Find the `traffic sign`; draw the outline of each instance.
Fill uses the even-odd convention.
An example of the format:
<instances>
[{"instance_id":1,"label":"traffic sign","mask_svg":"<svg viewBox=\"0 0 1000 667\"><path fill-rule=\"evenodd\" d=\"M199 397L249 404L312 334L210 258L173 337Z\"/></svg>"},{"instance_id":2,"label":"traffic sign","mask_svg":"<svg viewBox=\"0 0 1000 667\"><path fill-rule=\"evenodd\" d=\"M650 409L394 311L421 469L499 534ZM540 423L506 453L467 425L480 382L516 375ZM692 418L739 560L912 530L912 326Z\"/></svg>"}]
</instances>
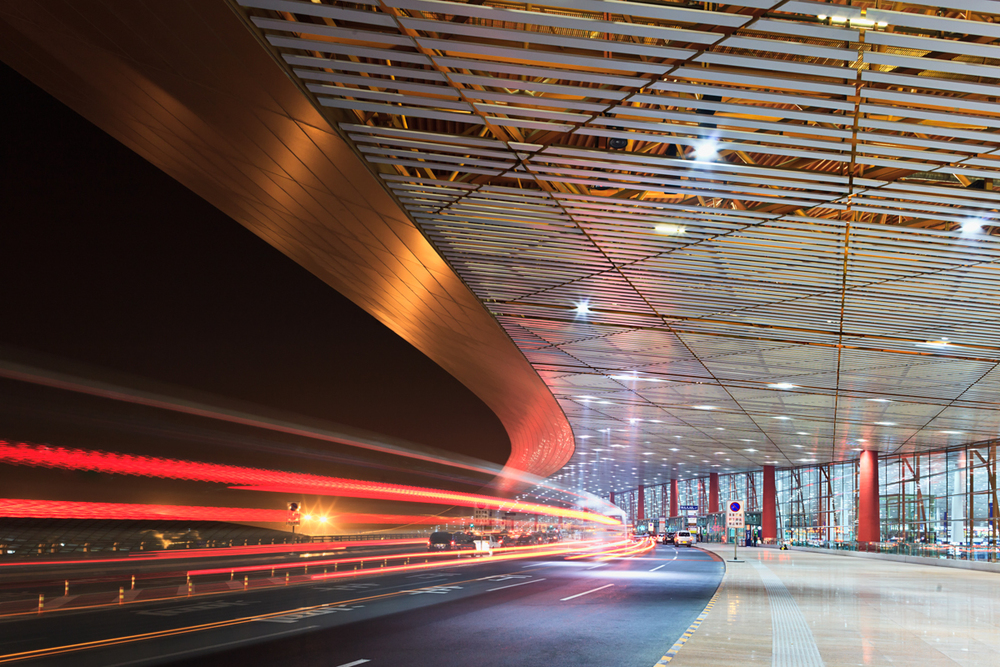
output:
<instances>
[{"instance_id":1,"label":"traffic sign","mask_svg":"<svg viewBox=\"0 0 1000 667\"><path fill-rule=\"evenodd\" d=\"M745 527L745 515L742 503L739 501L731 501L728 506L727 511L727 519L726 524L727 528L744 529Z\"/></svg>"}]
</instances>

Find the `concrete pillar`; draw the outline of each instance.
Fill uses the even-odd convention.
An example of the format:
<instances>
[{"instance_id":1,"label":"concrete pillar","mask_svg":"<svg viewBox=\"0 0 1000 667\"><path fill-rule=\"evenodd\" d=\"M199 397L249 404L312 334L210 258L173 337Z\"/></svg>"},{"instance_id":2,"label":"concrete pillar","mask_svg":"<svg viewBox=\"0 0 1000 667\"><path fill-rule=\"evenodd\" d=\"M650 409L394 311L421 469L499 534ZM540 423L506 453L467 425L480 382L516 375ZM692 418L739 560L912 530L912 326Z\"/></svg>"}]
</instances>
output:
<instances>
[{"instance_id":1,"label":"concrete pillar","mask_svg":"<svg viewBox=\"0 0 1000 667\"><path fill-rule=\"evenodd\" d=\"M715 513L719 512L719 473L710 473L709 484L709 488L708 513Z\"/></svg>"},{"instance_id":2,"label":"concrete pillar","mask_svg":"<svg viewBox=\"0 0 1000 667\"><path fill-rule=\"evenodd\" d=\"M774 539L778 538L777 520L776 513L776 499L775 466L763 466L762 514L762 520L761 537L764 539Z\"/></svg>"},{"instance_id":3,"label":"concrete pillar","mask_svg":"<svg viewBox=\"0 0 1000 667\"><path fill-rule=\"evenodd\" d=\"M638 487L637 512L637 520L641 522L645 520L645 488L643 484Z\"/></svg>"},{"instance_id":4,"label":"concrete pillar","mask_svg":"<svg viewBox=\"0 0 1000 667\"><path fill-rule=\"evenodd\" d=\"M856 538L858 542L877 542L881 540L880 530L878 470L877 451L861 451L859 467L858 527Z\"/></svg>"},{"instance_id":5,"label":"concrete pillar","mask_svg":"<svg viewBox=\"0 0 1000 667\"><path fill-rule=\"evenodd\" d=\"M678 482L675 478L670 481L670 517L675 517L679 516L678 501Z\"/></svg>"}]
</instances>

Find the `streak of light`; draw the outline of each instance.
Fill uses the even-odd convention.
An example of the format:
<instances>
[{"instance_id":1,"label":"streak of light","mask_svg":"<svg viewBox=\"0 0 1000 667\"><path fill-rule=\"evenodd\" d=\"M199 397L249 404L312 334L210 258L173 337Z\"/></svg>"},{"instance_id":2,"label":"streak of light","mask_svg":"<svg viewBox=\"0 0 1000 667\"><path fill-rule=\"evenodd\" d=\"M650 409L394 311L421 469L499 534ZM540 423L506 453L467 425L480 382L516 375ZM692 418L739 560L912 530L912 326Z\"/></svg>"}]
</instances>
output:
<instances>
[{"instance_id":1,"label":"streak of light","mask_svg":"<svg viewBox=\"0 0 1000 667\"><path fill-rule=\"evenodd\" d=\"M381 561L423 558L453 557L445 563L468 563L462 559L455 559L456 554L478 555L481 553L470 550L464 552L458 551L442 551L434 552L426 551L398 554L368 555L349 558L338 558L326 560L313 560L308 563L309 567L354 564L365 562L374 563ZM591 546L595 541L580 541L561 544L557 547L535 546L502 548L493 550L494 556L487 558L491 562L497 560L499 556L508 556L512 558L533 557L545 555L572 553ZM246 573L264 571L301 568L303 563L263 564L235 567L222 567L188 571L187 575L194 576L233 573ZM341 572L346 576L359 575L373 570L358 569ZM405 566L381 567L378 572L401 571L394 568ZM437 565L438 561L428 565Z\"/></svg>"},{"instance_id":2,"label":"streak of light","mask_svg":"<svg viewBox=\"0 0 1000 667\"><path fill-rule=\"evenodd\" d=\"M445 456L417 451L314 427L305 426L282 420L266 418L234 410L113 385L108 383L89 380L0 359L0 377L120 401L247 426L370 450L501 477L529 484L540 483L543 479L517 467L528 465L527 461L511 461L502 469L497 466L478 464L469 460L461 460L457 455Z\"/></svg>"},{"instance_id":3,"label":"streak of light","mask_svg":"<svg viewBox=\"0 0 1000 667\"><path fill-rule=\"evenodd\" d=\"M198 506L187 506L40 500L0 498L0 517L90 519L117 519L126 516L134 520L214 520L219 521L284 523L287 517L287 510ZM337 524L413 524L434 525L447 521L448 517L386 514L344 513L332 516Z\"/></svg>"},{"instance_id":4,"label":"streak of light","mask_svg":"<svg viewBox=\"0 0 1000 667\"><path fill-rule=\"evenodd\" d=\"M392 484L210 463L76 449L0 441L0 463L75 470L88 470L106 473L230 484L239 489L290 493L300 493L464 506L562 517L617 526L619 521L593 512L559 508L497 497Z\"/></svg>"}]
</instances>

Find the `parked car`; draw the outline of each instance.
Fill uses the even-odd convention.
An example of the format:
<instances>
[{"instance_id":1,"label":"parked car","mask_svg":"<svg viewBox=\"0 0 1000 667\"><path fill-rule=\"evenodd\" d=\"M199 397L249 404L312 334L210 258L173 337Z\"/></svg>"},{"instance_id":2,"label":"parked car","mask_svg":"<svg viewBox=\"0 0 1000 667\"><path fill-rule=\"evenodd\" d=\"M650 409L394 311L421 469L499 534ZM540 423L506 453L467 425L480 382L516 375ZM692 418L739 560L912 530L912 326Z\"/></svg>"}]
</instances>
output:
<instances>
[{"instance_id":1,"label":"parked car","mask_svg":"<svg viewBox=\"0 0 1000 667\"><path fill-rule=\"evenodd\" d=\"M430 534L427 545L429 551L442 551L451 549L452 533L441 531Z\"/></svg>"},{"instance_id":2,"label":"parked car","mask_svg":"<svg viewBox=\"0 0 1000 667\"><path fill-rule=\"evenodd\" d=\"M695 535L689 531L682 530L677 532L674 538L674 544L677 546L685 546L692 547L695 542Z\"/></svg>"}]
</instances>

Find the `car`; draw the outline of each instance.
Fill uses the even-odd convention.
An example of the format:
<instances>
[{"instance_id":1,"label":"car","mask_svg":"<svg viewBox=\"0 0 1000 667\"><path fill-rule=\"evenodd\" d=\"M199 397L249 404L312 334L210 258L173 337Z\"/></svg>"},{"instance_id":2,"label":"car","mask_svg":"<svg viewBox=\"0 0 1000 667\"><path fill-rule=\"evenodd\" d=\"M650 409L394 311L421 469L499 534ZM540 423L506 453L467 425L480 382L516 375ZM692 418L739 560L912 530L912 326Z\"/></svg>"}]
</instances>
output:
<instances>
[{"instance_id":1,"label":"car","mask_svg":"<svg viewBox=\"0 0 1000 667\"><path fill-rule=\"evenodd\" d=\"M479 555L488 555L492 556L494 549L499 548L499 544L496 540L493 535L487 534L485 535L474 535L475 552Z\"/></svg>"},{"instance_id":2,"label":"car","mask_svg":"<svg viewBox=\"0 0 1000 667\"><path fill-rule=\"evenodd\" d=\"M500 548L505 548L515 546L517 538L507 533L503 533L494 536Z\"/></svg>"},{"instance_id":3,"label":"car","mask_svg":"<svg viewBox=\"0 0 1000 667\"><path fill-rule=\"evenodd\" d=\"M451 550L461 551L465 550L469 550L473 551L477 550L475 542L475 536L470 533L461 532L452 534L452 539L450 545Z\"/></svg>"},{"instance_id":4,"label":"car","mask_svg":"<svg viewBox=\"0 0 1000 667\"><path fill-rule=\"evenodd\" d=\"M523 534L518 536L514 545L520 547L527 546L533 546L535 543L534 538L529 534Z\"/></svg>"},{"instance_id":5,"label":"car","mask_svg":"<svg viewBox=\"0 0 1000 667\"><path fill-rule=\"evenodd\" d=\"M674 532L666 532L662 537L662 543L665 545L673 544L676 533Z\"/></svg>"},{"instance_id":6,"label":"car","mask_svg":"<svg viewBox=\"0 0 1000 667\"><path fill-rule=\"evenodd\" d=\"M676 533L674 539L674 546L686 546L690 547L694 545L695 541L694 535L689 531L682 530Z\"/></svg>"},{"instance_id":7,"label":"car","mask_svg":"<svg viewBox=\"0 0 1000 667\"><path fill-rule=\"evenodd\" d=\"M429 551L445 551L451 549L452 537L452 533L442 531L438 531L431 534L429 537L427 545Z\"/></svg>"}]
</instances>

